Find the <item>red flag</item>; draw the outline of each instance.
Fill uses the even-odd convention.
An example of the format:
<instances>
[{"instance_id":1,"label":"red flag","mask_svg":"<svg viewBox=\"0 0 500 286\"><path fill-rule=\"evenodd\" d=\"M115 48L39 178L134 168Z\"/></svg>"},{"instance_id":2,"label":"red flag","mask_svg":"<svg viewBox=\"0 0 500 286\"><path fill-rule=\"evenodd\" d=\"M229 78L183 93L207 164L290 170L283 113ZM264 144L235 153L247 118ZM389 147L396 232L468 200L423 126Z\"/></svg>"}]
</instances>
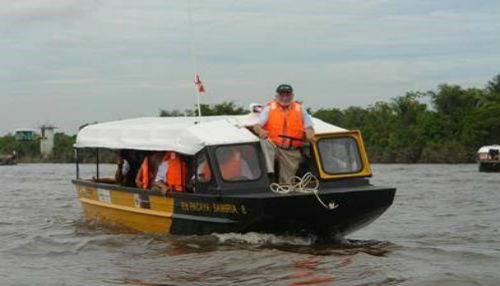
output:
<instances>
[{"instance_id":1,"label":"red flag","mask_svg":"<svg viewBox=\"0 0 500 286\"><path fill-rule=\"evenodd\" d=\"M200 93L204 93L205 91L205 89L203 83L202 83L198 74L195 75L194 83L196 87L198 92Z\"/></svg>"}]
</instances>

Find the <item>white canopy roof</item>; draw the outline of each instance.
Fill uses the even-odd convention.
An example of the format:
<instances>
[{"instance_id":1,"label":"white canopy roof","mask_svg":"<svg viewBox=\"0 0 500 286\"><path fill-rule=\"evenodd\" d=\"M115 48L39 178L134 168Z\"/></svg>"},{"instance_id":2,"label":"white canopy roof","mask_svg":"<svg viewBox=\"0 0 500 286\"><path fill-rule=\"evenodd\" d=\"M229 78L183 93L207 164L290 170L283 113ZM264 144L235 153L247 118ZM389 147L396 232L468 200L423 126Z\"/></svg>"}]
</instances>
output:
<instances>
[{"instance_id":1,"label":"white canopy roof","mask_svg":"<svg viewBox=\"0 0 500 286\"><path fill-rule=\"evenodd\" d=\"M488 153L490 149L499 150L500 152L500 145L491 145L489 146L482 146L478 151L478 153Z\"/></svg>"},{"instance_id":2,"label":"white canopy roof","mask_svg":"<svg viewBox=\"0 0 500 286\"><path fill-rule=\"evenodd\" d=\"M241 143L256 142L260 139L245 127L252 126L257 122L258 114L250 114L238 116L215 116L201 117L201 123L199 117L163 117L139 118L95 124L84 127L78 134L75 147L80 148L89 147L94 148L127 149L158 151L170 150L185 154L194 154L206 146ZM346 130L326 123L318 119L313 118L314 126L316 133L326 133L344 131Z\"/></svg>"}]
</instances>

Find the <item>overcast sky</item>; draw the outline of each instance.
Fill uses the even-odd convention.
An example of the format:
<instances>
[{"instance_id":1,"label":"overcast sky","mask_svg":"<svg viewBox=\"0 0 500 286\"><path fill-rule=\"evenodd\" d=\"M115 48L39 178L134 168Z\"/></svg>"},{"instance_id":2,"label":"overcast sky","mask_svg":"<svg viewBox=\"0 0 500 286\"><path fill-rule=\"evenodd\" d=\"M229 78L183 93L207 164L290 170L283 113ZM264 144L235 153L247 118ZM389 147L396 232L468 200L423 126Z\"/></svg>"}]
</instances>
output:
<instances>
[{"instance_id":1,"label":"overcast sky","mask_svg":"<svg viewBox=\"0 0 500 286\"><path fill-rule=\"evenodd\" d=\"M363 106L402 95L411 90L423 91L433 89L440 83L454 83L469 87L481 87L500 71L500 2L496 0L339 0L322 1L262 0L191 1L194 26L194 38L189 25L188 0L162 1L148 1L0 0L0 135L17 128L32 128L44 123L54 124L64 132L75 133L79 125L89 122L158 115L160 109L186 109L194 106L193 69L190 44L193 38L198 61L198 70L207 90L202 99L203 103L234 101L245 106L253 102L265 102L272 98L276 85L289 82L306 105L313 108Z\"/></svg>"}]
</instances>

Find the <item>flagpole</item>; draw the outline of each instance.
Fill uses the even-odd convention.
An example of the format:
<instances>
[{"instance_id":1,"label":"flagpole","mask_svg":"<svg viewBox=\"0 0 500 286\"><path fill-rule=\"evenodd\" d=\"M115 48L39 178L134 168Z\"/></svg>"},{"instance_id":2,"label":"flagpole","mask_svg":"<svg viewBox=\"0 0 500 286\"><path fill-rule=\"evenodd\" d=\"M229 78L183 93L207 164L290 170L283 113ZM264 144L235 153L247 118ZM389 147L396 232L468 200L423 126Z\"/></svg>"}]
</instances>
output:
<instances>
[{"instance_id":1,"label":"flagpole","mask_svg":"<svg viewBox=\"0 0 500 286\"><path fill-rule=\"evenodd\" d=\"M189 24L191 35L190 39L191 45L191 51L193 70L195 82L197 82L198 78L197 67L197 62L195 50L194 36L194 28L192 16L192 9L191 0L188 0L188 10ZM198 87L196 86L197 107L198 111L198 116L200 122L201 120L202 115L201 112L200 95L200 91Z\"/></svg>"},{"instance_id":2,"label":"flagpole","mask_svg":"<svg viewBox=\"0 0 500 286\"><path fill-rule=\"evenodd\" d=\"M201 111L200 96L200 92L197 87L197 100L198 112L198 116L201 123Z\"/></svg>"}]
</instances>

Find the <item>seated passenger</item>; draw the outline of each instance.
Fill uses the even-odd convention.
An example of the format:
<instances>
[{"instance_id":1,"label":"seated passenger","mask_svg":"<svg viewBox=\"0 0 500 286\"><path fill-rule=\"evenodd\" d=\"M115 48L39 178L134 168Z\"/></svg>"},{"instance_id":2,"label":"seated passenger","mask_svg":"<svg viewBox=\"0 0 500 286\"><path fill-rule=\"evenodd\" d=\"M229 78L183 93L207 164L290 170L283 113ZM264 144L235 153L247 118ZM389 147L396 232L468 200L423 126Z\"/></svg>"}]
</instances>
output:
<instances>
[{"instance_id":1,"label":"seated passenger","mask_svg":"<svg viewBox=\"0 0 500 286\"><path fill-rule=\"evenodd\" d=\"M185 190L187 173L187 168L185 162L183 162L178 154L174 152L165 152L161 163L158 169L154 184L154 189L159 189L164 196L168 191L182 192Z\"/></svg>"},{"instance_id":2,"label":"seated passenger","mask_svg":"<svg viewBox=\"0 0 500 286\"><path fill-rule=\"evenodd\" d=\"M130 165L125 157L125 150L121 150L118 154L117 163L117 169L115 173L115 179L116 183L121 185L125 185L125 179L130 170Z\"/></svg>"},{"instance_id":3,"label":"seated passenger","mask_svg":"<svg viewBox=\"0 0 500 286\"><path fill-rule=\"evenodd\" d=\"M136 187L144 189L148 189L152 187L156 176L158 167L162 160L162 152L154 152L145 156L140 168L135 179Z\"/></svg>"},{"instance_id":4,"label":"seated passenger","mask_svg":"<svg viewBox=\"0 0 500 286\"><path fill-rule=\"evenodd\" d=\"M136 185L135 180L138 172L144 159L144 155L140 152L136 150L124 150L124 156L123 158L127 161L129 166L129 170L124 178L124 180L123 185L126 186L131 187L135 187Z\"/></svg>"},{"instance_id":5,"label":"seated passenger","mask_svg":"<svg viewBox=\"0 0 500 286\"><path fill-rule=\"evenodd\" d=\"M253 179L253 175L246 161L242 157L240 151L234 148L227 147L225 148L221 148L217 155L220 170L222 176L224 180L233 181L238 180Z\"/></svg>"}]
</instances>

